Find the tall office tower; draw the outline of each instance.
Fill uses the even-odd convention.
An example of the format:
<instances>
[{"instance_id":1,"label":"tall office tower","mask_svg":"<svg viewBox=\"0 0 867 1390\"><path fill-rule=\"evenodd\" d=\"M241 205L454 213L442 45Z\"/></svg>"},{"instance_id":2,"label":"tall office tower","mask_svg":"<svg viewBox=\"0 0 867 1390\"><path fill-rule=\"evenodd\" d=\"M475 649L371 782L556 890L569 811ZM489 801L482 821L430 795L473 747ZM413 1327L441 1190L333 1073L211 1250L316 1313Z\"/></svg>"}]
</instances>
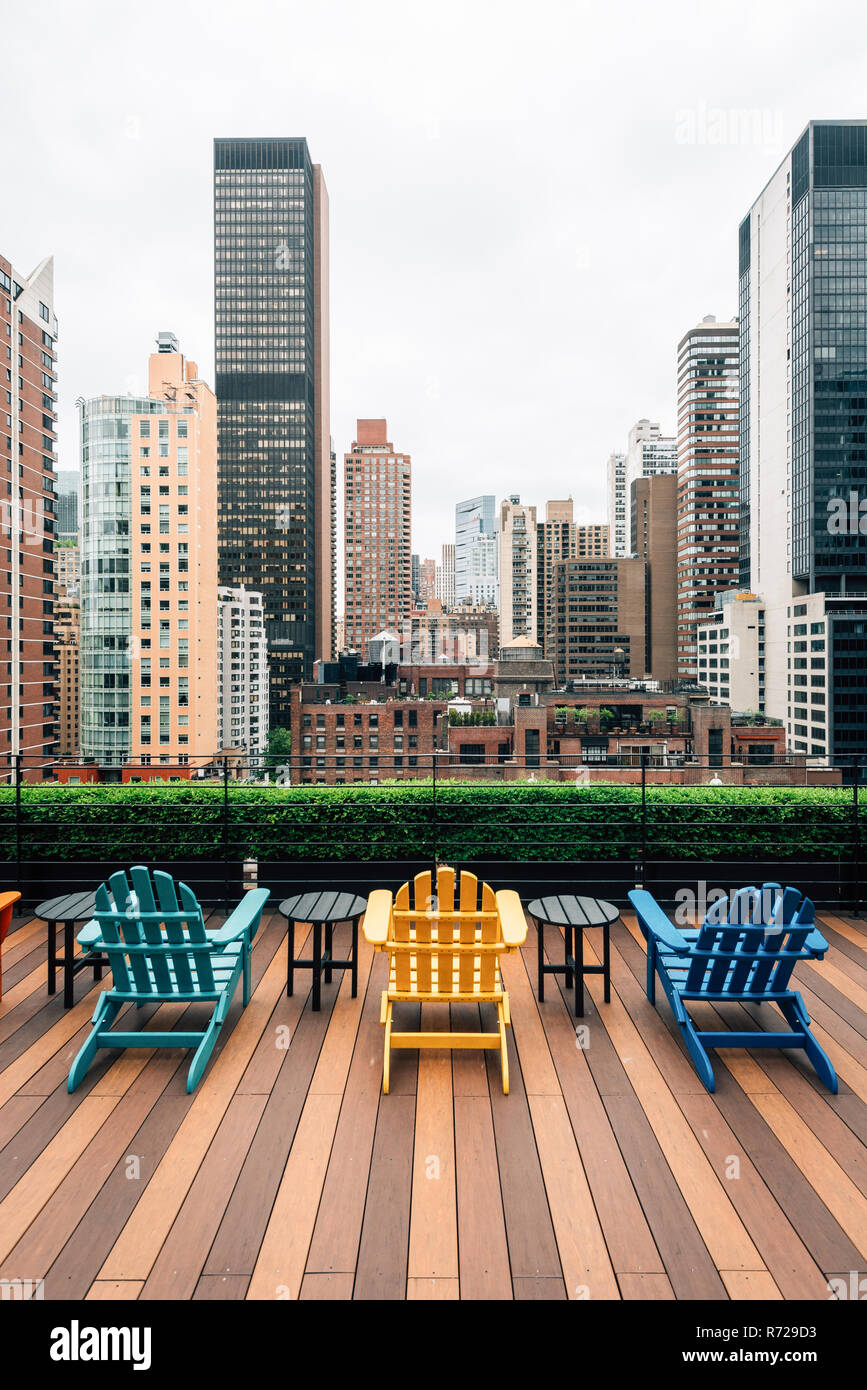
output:
<instances>
[{"instance_id":1,"label":"tall office tower","mask_svg":"<svg viewBox=\"0 0 867 1390\"><path fill-rule=\"evenodd\" d=\"M4 429L0 429L0 471L6 480L0 486L0 757L0 777L11 775L10 756L21 755L21 771L26 780L37 781L46 776L56 748L55 668L53 640L55 501L56 384L56 348L57 324L53 308L53 260L47 257L29 276L20 274L0 255L0 339L6 344L2 380Z\"/></svg>"},{"instance_id":2,"label":"tall office tower","mask_svg":"<svg viewBox=\"0 0 867 1390\"><path fill-rule=\"evenodd\" d=\"M78 498L80 475L77 471L69 470L57 471L56 480L57 500L55 513L56 527L55 533L57 540L78 540Z\"/></svg>"},{"instance_id":3,"label":"tall office tower","mask_svg":"<svg viewBox=\"0 0 867 1390\"><path fill-rule=\"evenodd\" d=\"M113 770L125 760L191 766L207 763L219 751L218 706L215 672L217 608L217 542L214 523L217 507L216 404L212 390L199 378L195 362L185 360L173 334L161 333L149 362L149 396L103 396L81 403L82 526L81 647L81 753Z\"/></svg>"},{"instance_id":4,"label":"tall office tower","mask_svg":"<svg viewBox=\"0 0 867 1390\"><path fill-rule=\"evenodd\" d=\"M626 483L627 455L620 453L612 453L606 466L607 474L609 550L611 558L627 557L629 540L629 526L628 497Z\"/></svg>"},{"instance_id":5,"label":"tall office tower","mask_svg":"<svg viewBox=\"0 0 867 1390\"><path fill-rule=\"evenodd\" d=\"M697 625L707 621L714 610L716 594L736 587L738 579L738 322L717 323L713 316L707 316L684 336L678 346L678 502L677 546L677 672L684 679L697 679Z\"/></svg>"},{"instance_id":6,"label":"tall office tower","mask_svg":"<svg viewBox=\"0 0 867 1390\"><path fill-rule=\"evenodd\" d=\"M677 472L677 439L672 436L664 436L658 423L642 418L629 431L626 470L626 495L628 501L632 484L637 478Z\"/></svg>"},{"instance_id":7,"label":"tall office tower","mask_svg":"<svg viewBox=\"0 0 867 1390\"><path fill-rule=\"evenodd\" d=\"M420 602L427 602L436 597L436 561L430 557L419 562L418 598Z\"/></svg>"},{"instance_id":8,"label":"tall office tower","mask_svg":"<svg viewBox=\"0 0 867 1390\"><path fill-rule=\"evenodd\" d=\"M311 676L314 659L331 657L333 644L332 578L333 516L331 493L328 237L328 199L321 167L312 163L305 139L217 140L214 146L216 386L218 405L220 582L229 587L249 587L264 594L270 671L270 717L273 728L289 726L289 684Z\"/></svg>"},{"instance_id":9,"label":"tall office tower","mask_svg":"<svg viewBox=\"0 0 867 1390\"><path fill-rule=\"evenodd\" d=\"M348 647L363 653L369 640L385 628L395 632L412 607L411 520L411 459L407 453L398 453L387 439L387 422L383 419L357 421L357 439L344 457L345 503L345 641Z\"/></svg>"},{"instance_id":10,"label":"tall office tower","mask_svg":"<svg viewBox=\"0 0 867 1390\"><path fill-rule=\"evenodd\" d=\"M501 647L509 647L517 637L528 637L536 644L538 623L537 584L537 523L535 506L522 505L517 494L501 502L498 534L499 552L499 638Z\"/></svg>"},{"instance_id":11,"label":"tall office tower","mask_svg":"<svg viewBox=\"0 0 867 1390\"><path fill-rule=\"evenodd\" d=\"M222 749L243 749L246 754L246 765L252 776L263 767L268 741L268 671L263 595L243 588L232 589L221 586L218 591L218 662L219 724Z\"/></svg>"},{"instance_id":12,"label":"tall office tower","mask_svg":"<svg viewBox=\"0 0 867 1390\"><path fill-rule=\"evenodd\" d=\"M60 757L76 756L79 748L80 734L80 606L78 598L69 596L58 581L54 612L54 632L55 650L58 673L58 753Z\"/></svg>"},{"instance_id":13,"label":"tall office tower","mask_svg":"<svg viewBox=\"0 0 867 1390\"><path fill-rule=\"evenodd\" d=\"M473 603L497 602L496 500L494 495L482 495L457 503L455 511L455 599L459 604L469 599Z\"/></svg>"},{"instance_id":14,"label":"tall office tower","mask_svg":"<svg viewBox=\"0 0 867 1390\"><path fill-rule=\"evenodd\" d=\"M443 544L441 552L441 562L436 568L436 596L441 602L445 610L455 607L455 544Z\"/></svg>"},{"instance_id":15,"label":"tall office tower","mask_svg":"<svg viewBox=\"0 0 867 1390\"><path fill-rule=\"evenodd\" d=\"M765 682L767 714L785 720L790 747L799 752L839 759L864 751L867 722L867 599L864 595L867 566L867 451L863 426L867 401L867 319L858 309L867 275L867 122L811 122L759 195L739 228L740 426L740 582L763 601L765 610Z\"/></svg>"},{"instance_id":16,"label":"tall office tower","mask_svg":"<svg viewBox=\"0 0 867 1390\"><path fill-rule=\"evenodd\" d=\"M640 558L570 558L555 565L555 581L557 590L555 654L552 658L558 684L582 676L599 681L645 676L646 622L645 562Z\"/></svg>"},{"instance_id":17,"label":"tall office tower","mask_svg":"<svg viewBox=\"0 0 867 1390\"><path fill-rule=\"evenodd\" d=\"M677 673L677 521L678 481L676 474L659 474L637 479L632 485L630 499L631 527L631 553L646 564L645 588L645 647L644 672L657 681L673 681Z\"/></svg>"},{"instance_id":18,"label":"tall office tower","mask_svg":"<svg viewBox=\"0 0 867 1390\"><path fill-rule=\"evenodd\" d=\"M546 502L545 519L537 523L537 583L538 641L547 659L554 660L553 653L556 640L556 564L561 560L575 557L577 553L577 528L574 522L573 500L564 499Z\"/></svg>"}]
</instances>

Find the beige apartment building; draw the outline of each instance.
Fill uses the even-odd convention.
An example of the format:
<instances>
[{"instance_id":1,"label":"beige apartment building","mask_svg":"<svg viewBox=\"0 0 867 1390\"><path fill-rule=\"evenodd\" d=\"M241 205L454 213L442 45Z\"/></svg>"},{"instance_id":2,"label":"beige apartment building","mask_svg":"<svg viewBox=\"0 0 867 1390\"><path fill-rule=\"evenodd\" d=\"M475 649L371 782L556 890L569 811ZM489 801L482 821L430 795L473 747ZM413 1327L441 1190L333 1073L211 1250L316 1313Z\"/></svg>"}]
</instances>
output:
<instances>
[{"instance_id":1,"label":"beige apartment building","mask_svg":"<svg viewBox=\"0 0 867 1390\"><path fill-rule=\"evenodd\" d=\"M499 597L499 637L501 646L510 646L516 637L527 637L536 643L538 626L537 587L538 547L536 506L522 506L519 495L513 495L501 502L498 539Z\"/></svg>"},{"instance_id":2,"label":"beige apartment building","mask_svg":"<svg viewBox=\"0 0 867 1390\"><path fill-rule=\"evenodd\" d=\"M344 455L345 517L345 599L344 638L347 648L363 653L369 640L385 629L396 631L412 609L411 513L411 456L395 449L387 438L387 420L359 420L352 449ZM435 576L435 564L431 561L431 598Z\"/></svg>"},{"instance_id":3,"label":"beige apartment building","mask_svg":"<svg viewBox=\"0 0 867 1390\"><path fill-rule=\"evenodd\" d=\"M108 766L126 763L186 767L206 764L219 751L217 656L217 496L216 402L210 387L199 378L196 363L185 359L173 334L161 333L149 363L148 397L100 397L82 405L82 754Z\"/></svg>"}]
</instances>

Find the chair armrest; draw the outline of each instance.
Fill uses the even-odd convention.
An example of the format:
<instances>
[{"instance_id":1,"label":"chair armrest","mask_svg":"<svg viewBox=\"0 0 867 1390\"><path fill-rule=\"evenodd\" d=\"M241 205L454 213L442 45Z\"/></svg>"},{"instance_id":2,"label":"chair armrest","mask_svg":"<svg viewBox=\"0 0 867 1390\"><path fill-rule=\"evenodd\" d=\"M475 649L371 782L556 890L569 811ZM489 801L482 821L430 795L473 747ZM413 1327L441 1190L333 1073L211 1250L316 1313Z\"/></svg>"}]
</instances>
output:
<instances>
[{"instance_id":1,"label":"chair armrest","mask_svg":"<svg viewBox=\"0 0 867 1390\"><path fill-rule=\"evenodd\" d=\"M97 920L92 920L78 933L76 938L83 950L91 950L102 941L102 937L101 926Z\"/></svg>"},{"instance_id":2,"label":"chair armrest","mask_svg":"<svg viewBox=\"0 0 867 1390\"><path fill-rule=\"evenodd\" d=\"M823 957L828 948L828 943L817 929L813 929L805 939L804 945L805 949L815 953L817 957Z\"/></svg>"},{"instance_id":3,"label":"chair armrest","mask_svg":"<svg viewBox=\"0 0 867 1390\"><path fill-rule=\"evenodd\" d=\"M370 893L363 921L363 932L366 940L375 946L383 946L387 940L392 917L392 895L389 890L379 889Z\"/></svg>"},{"instance_id":4,"label":"chair armrest","mask_svg":"<svg viewBox=\"0 0 867 1390\"><path fill-rule=\"evenodd\" d=\"M214 945L223 946L238 940L249 931L252 938L258 928L263 908L270 895L270 890L262 888L248 891L233 911L222 928L212 933L207 933L209 941Z\"/></svg>"},{"instance_id":5,"label":"chair armrest","mask_svg":"<svg viewBox=\"0 0 867 1390\"><path fill-rule=\"evenodd\" d=\"M504 942L510 947L518 947L524 943L527 933L527 920L518 893L514 890L498 890L495 895Z\"/></svg>"},{"instance_id":6,"label":"chair armrest","mask_svg":"<svg viewBox=\"0 0 867 1390\"><path fill-rule=\"evenodd\" d=\"M0 894L0 943L4 939L11 924L12 910L15 903L21 899L21 892L14 890Z\"/></svg>"},{"instance_id":7,"label":"chair armrest","mask_svg":"<svg viewBox=\"0 0 867 1390\"><path fill-rule=\"evenodd\" d=\"M651 893L645 890L633 890L628 893L628 897L634 908L640 924L660 943L667 949L678 954L687 954L693 949L694 943L687 940L670 921Z\"/></svg>"}]
</instances>

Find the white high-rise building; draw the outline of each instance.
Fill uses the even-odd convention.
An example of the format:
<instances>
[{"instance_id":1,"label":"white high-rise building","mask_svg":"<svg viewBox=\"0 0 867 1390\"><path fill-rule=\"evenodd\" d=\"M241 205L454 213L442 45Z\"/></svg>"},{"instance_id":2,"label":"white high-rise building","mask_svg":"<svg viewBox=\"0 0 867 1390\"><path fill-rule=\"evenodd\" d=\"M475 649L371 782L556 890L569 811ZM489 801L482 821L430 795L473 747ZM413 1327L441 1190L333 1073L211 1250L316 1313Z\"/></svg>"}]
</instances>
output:
<instances>
[{"instance_id":1,"label":"white high-rise building","mask_svg":"<svg viewBox=\"0 0 867 1390\"><path fill-rule=\"evenodd\" d=\"M626 475L626 497L630 497L632 483L641 478L677 472L677 437L663 435L659 424L643 417L629 430Z\"/></svg>"},{"instance_id":2,"label":"white high-rise building","mask_svg":"<svg viewBox=\"0 0 867 1390\"><path fill-rule=\"evenodd\" d=\"M262 766L267 747L269 729L268 668L263 594L243 588L221 587L218 591L218 666L217 675L221 745L223 749L244 749L252 773Z\"/></svg>"},{"instance_id":3,"label":"white high-rise building","mask_svg":"<svg viewBox=\"0 0 867 1390\"><path fill-rule=\"evenodd\" d=\"M436 567L435 596L442 602L444 609L449 609L455 606L455 545L446 543L442 547L442 561Z\"/></svg>"},{"instance_id":4,"label":"white high-rise building","mask_svg":"<svg viewBox=\"0 0 867 1390\"><path fill-rule=\"evenodd\" d=\"M611 453L606 466L607 476L609 546L609 557L623 558L629 555L630 522L626 481L626 455L622 453Z\"/></svg>"},{"instance_id":5,"label":"white high-rise building","mask_svg":"<svg viewBox=\"0 0 867 1390\"><path fill-rule=\"evenodd\" d=\"M534 644L538 639L537 585L537 522L535 506L522 505L517 494L501 502L499 534L499 614L500 648L509 647L517 637L529 637Z\"/></svg>"},{"instance_id":6,"label":"white high-rise building","mask_svg":"<svg viewBox=\"0 0 867 1390\"><path fill-rule=\"evenodd\" d=\"M455 511L455 603L465 602L498 604L498 575L496 529L496 500L494 495L482 495L457 503Z\"/></svg>"}]
</instances>

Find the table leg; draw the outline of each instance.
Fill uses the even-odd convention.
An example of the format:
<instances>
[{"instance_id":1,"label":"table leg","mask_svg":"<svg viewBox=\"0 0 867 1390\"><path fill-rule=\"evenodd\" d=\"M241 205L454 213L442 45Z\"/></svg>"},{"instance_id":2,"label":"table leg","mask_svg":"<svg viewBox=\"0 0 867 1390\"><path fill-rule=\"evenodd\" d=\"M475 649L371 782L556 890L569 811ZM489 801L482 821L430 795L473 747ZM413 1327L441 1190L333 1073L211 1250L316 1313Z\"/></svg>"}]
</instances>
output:
<instances>
[{"instance_id":1,"label":"table leg","mask_svg":"<svg viewBox=\"0 0 867 1390\"><path fill-rule=\"evenodd\" d=\"M50 995L56 993L56 922L50 920L48 924L48 992Z\"/></svg>"},{"instance_id":2,"label":"table leg","mask_svg":"<svg viewBox=\"0 0 867 1390\"><path fill-rule=\"evenodd\" d=\"M577 929L568 925L564 927L564 952L565 974L565 983L567 989L571 988L573 983L573 972L569 965L569 961L570 955L574 956L574 952L571 939Z\"/></svg>"},{"instance_id":3,"label":"table leg","mask_svg":"<svg viewBox=\"0 0 867 1390\"><path fill-rule=\"evenodd\" d=\"M577 925L574 929L575 947L574 953L575 963L575 1011L576 1017L584 1017L584 952L583 929Z\"/></svg>"},{"instance_id":4,"label":"table leg","mask_svg":"<svg viewBox=\"0 0 867 1390\"><path fill-rule=\"evenodd\" d=\"M537 944L538 966L538 1000L544 1003L544 922L537 918Z\"/></svg>"},{"instance_id":5,"label":"table leg","mask_svg":"<svg viewBox=\"0 0 867 1390\"><path fill-rule=\"evenodd\" d=\"M351 997L357 997L358 970L358 932L359 922L357 917L352 921L352 942L351 953L352 957L351 974Z\"/></svg>"},{"instance_id":6,"label":"table leg","mask_svg":"<svg viewBox=\"0 0 867 1390\"><path fill-rule=\"evenodd\" d=\"M74 981L74 922L69 921L64 924L64 1009L72 1008L74 1001L73 989Z\"/></svg>"},{"instance_id":7,"label":"table leg","mask_svg":"<svg viewBox=\"0 0 867 1390\"><path fill-rule=\"evenodd\" d=\"M604 926L603 951L604 1002L610 1003L610 925L607 921Z\"/></svg>"},{"instance_id":8,"label":"table leg","mask_svg":"<svg viewBox=\"0 0 867 1390\"><path fill-rule=\"evenodd\" d=\"M318 922L313 924L313 975L312 1008L317 1013L320 1009L322 950L322 924Z\"/></svg>"},{"instance_id":9,"label":"table leg","mask_svg":"<svg viewBox=\"0 0 867 1390\"><path fill-rule=\"evenodd\" d=\"M332 968L331 963L333 940L333 923L329 922L325 924L325 965L324 976L326 985L332 983Z\"/></svg>"},{"instance_id":10,"label":"table leg","mask_svg":"<svg viewBox=\"0 0 867 1390\"><path fill-rule=\"evenodd\" d=\"M288 918L287 946L288 950L287 981L287 997L291 997L294 992L294 975L295 961L294 952L295 930L295 921Z\"/></svg>"}]
</instances>

